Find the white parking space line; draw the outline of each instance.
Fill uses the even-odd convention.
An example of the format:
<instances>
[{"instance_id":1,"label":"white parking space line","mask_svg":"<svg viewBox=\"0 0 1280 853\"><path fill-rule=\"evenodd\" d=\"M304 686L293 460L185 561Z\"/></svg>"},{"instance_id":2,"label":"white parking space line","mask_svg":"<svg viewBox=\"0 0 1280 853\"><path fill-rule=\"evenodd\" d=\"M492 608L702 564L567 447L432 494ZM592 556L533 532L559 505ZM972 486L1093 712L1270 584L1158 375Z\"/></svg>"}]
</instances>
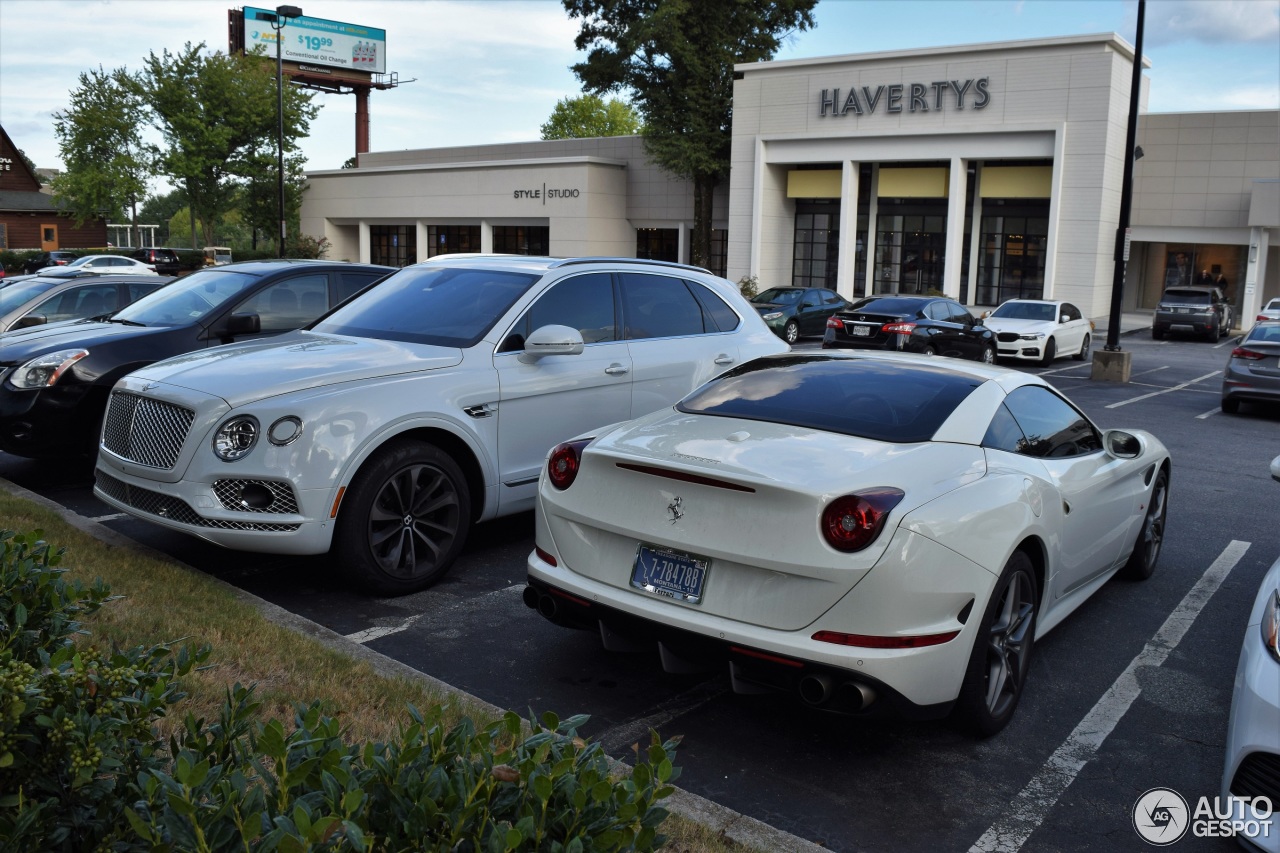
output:
<instances>
[{"instance_id":1,"label":"white parking space line","mask_svg":"<svg viewBox=\"0 0 1280 853\"><path fill-rule=\"evenodd\" d=\"M1222 372L1221 368L1209 373L1184 383L1146 394L1133 398L1108 405L1104 408L1112 409L1150 398L1156 396L1174 391L1182 390L1211 377L1220 376Z\"/></svg>"},{"instance_id":2,"label":"white parking space line","mask_svg":"<svg viewBox=\"0 0 1280 853\"><path fill-rule=\"evenodd\" d=\"M116 513L91 518L88 520L99 523L116 520L129 517L127 513Z\"/></svg>"},{"instance_id":3,"label":"white parking space line","mask_svg":"<svg viewBox=\"0 0 1280 853\"><path fill-rule=\"evenodd\" d=\"M421 618L421 614L410 618L397 625L383 626L376 626L347 635L346 638L361 644L364 644L376 639L405 631Z\"/></svg>"},{"instance_id":4,"label":"white parking space line","mask_svg":"<svg viewBox=\"0 0 1280 853\"><path fill-rule=\"evenodd\" d=\"M662 726L706 704L729 690L728 685L721 679L714 678L703 682L663 703L646 715L626 721L600 734L597 739L609 754L615 756L623 754L635 743L647 744L649 730L659 731Z\"/></svg>"},{"instance_id":5,"label":"white parking space line","mask_svg":"<svg viewBox=\"0 0 1280 853\"><path fill-rule=\"evenodd\" d=\"M1251 545L1234 539L1210 566L1141 651L1008 807L1005 816L996 821L970 849L970 853L1013 853L1019 851L1083 768L1096 754L1105 740L1141 692L1137 676L1138 669L1159 667L1177 646L1198 615Z\"/></svg>"},{"instance_id":6,"label":"white parking space line","mask_svg":"<svg viewBox=\"0 0 1280 853\"><path fill-rule=\"evenodd\" d=\"M1152 373L1168 369L1169 365L1165 365L1136 373L1132 373L1131 377L1146 375Z\"/></svg>"},{"instance_id":7,"label":"white parking space line","mask_svg":"<svg viewBox=\"0 0 1280 853\"><path fill-rule=\"evenodd\" d=\"M1036 375L1043 376L1062 373L1083 368L1092 368L1091 363L1083 362L1065 367L1038 372Z\"/></svg>"},{"instance_id":8,"label":"white parking space line","mask_svg":"<svg viewBox=\"0 0 1280 853\"><path fill-rule=\"evenodd\" d=\"M1197 419L1204 419L1221 413L1221 405L1204 413L1196 416Z\"/></svg>"}]
</instances>

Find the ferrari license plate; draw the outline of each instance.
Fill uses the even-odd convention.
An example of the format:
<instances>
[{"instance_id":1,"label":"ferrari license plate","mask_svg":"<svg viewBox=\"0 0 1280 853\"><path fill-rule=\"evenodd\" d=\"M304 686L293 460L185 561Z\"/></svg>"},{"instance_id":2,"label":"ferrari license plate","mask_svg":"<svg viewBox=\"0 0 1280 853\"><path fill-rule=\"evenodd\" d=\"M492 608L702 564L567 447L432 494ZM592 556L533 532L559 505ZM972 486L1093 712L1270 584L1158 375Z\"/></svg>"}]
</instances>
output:
<instances>
[{"instance_id":1,"label":"ferrari license plate","mask_svg":"<svg viewBox=\"0 0 1280 853\"><path fill-rule=\"evenodd\" d=\"M871 336L873 327L860 325L855 325L851 327L853 336Z\"/></svg>"},{"instance_id":2,"label":"ferrari license plate","mask_svg":"<svg viewBox=\"0 0 1280 853\"><path fill-rule=\"evenodd\" d=\"M631 585L635 588L690 604L700 604L702 597L704 584L710 565L710 560L665 548L641 544L638 549L631 577Z\"/></svg>"}]
</instances>

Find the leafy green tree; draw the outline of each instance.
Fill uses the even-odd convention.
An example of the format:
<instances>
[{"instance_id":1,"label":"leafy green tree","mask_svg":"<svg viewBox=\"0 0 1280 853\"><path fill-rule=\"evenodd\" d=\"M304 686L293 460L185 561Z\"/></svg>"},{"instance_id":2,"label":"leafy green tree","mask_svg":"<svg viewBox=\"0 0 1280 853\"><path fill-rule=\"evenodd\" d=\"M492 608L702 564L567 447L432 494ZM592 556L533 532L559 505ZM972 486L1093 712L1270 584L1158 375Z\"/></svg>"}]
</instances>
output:
<instances>
[{"instance_id":1,"label":"leafy green tree","mask_svg":"<svg viewBox=\"0 0 1280 853\"><path fill-rule=\"evenodd\" d=\"M138 215L140 222L146 224L165 224L165 228L157 238L161 240L165 246L174 238L169 233L167 224L172 217L180 211L186 212L188 202L185 193L180 187L166 193L148 196L139 208Z\"/></svg>"},{"instance_id":2,"label":"leafy green tree","mask_svg":"<svg viewBox=\"0 0 1280 853\"><path fill-rule=\"evenodd\" d=\"M239 183L265 180L263 150L274 150L277 131L277 89L273 68L262 53L230 56L219 52L203 53L204 44L187 44L179 53L149 54L142 71L131 79L153 125L160 131L165 145L153 147L158 171L182 187L201 226L205 245L212 245L217 225L234 205ZM284 88L284 147L287 154L297 153L297 140L305 137L318 110L310 93L294 87ZM274 167L268 176L274 181Z\"/></svg>"},{"instance_id":3,"label":"leafy green tree","mask_svg":"<svg viewBox=\"0 0 1280 853\"><path fill-rule=\"evenodd\" d=\"M599 94L627 89L643 118L646 149L652 159L669 172L693 181L695 203L692 261L705 266L710 257L713 192L718 180L728 173L731 148L733 64L769 60L789 35L812 27L815 0L561 0L571 19L582 19L575 46L588 52L586 59L572 67L588 92Z\"/></svg>"},{"instance_id":4,"label":"leafy green tree","mask_svg":"<svg viewBox=\"0 0 1280 853\"><path fill-rule=\"evenodd\" d=\"M633 135L641 131L642 124L639 114L631 105L617 98L610 99L607 103L598 95L589 94L574 98L570 98L558 101L548 121L541 126L542 139L546 140Z\"/></svg>"},{"instance_id":5,"label":"leafy green tree","mask_svg":"<svg viewBox=\"0 0 1280 853\"><path fill-rule=\"evenodd\" d=\"M54 114L54 129L66 169L52 181L53 197L79 224L96 217L129 209L137 246L137 203L146 195L148 179L152 173L151 162L142 140L137 117L141 107L141 99L121 69L110 73L100 68L79 75L79 86L70 93L70 107Z\"/></svg>"}]
</instances>

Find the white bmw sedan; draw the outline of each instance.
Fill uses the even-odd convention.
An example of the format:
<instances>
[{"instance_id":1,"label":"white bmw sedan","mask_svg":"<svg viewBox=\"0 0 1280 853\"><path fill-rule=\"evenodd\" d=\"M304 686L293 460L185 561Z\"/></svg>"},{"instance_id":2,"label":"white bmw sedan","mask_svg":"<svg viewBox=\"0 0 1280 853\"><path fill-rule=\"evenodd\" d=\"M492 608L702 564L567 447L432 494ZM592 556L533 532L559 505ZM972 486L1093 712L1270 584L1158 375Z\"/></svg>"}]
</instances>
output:
<instances>
[{"instance_id":1,"label":"white bmw sedan","mask_svg":"<svg viewBox=\"0 0 1280 853\"><path fill-rule=\"evenodd\" d=\"M1010 299L982 319L983 324L996 334L998 358L1036 361L1045 366L1062 356L1069 355L1076 360L1085 360L1089 355L1092 340L1093 324L1083 316L1077 307L1067 302L1051 300Z\"/></svg>"},{"instance_id":2,"label":"white bmw sedan","mask_svg":"<svg viewBox=\"0 0 1280 853\"><path fill-rule=\"evenodd\" d=\"M1010 720L1024 688L1035 642L1117 573L1141 580L1152 574L1163 540L1170 475L1170 454L1156 437L1139 430L1103 430L1041 379L1019 372L957 360L888 353L793 353L760 358L721 375L666 410L562 443L551 451L539 485L535 551L529 556L525 602L556 623L597 630L609 649L656 645L671 671L725 661L738 692L792 691L812 705L835 711L938 717L956 711L980 735L994 734Z\"/></svg>"}]
</instances>

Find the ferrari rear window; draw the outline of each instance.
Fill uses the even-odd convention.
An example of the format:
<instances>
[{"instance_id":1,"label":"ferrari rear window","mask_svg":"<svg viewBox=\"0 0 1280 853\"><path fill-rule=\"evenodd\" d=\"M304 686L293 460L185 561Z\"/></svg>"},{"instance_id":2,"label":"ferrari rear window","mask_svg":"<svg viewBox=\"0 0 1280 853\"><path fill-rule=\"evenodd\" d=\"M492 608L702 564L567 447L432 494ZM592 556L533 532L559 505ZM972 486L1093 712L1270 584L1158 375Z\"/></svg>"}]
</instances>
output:
<instances>
[{"instance_id":1,"label":"ferrari rear window","mask_svg":"<svg viewBox=\"0 0 1280 853\"><path fill-rule=\"evenodd\" d=\"M904 364L866 358L789 354L759 358L740 366L703 385L675 406L681 412L773 422L893 443L916 443L930 440L949 415L983 380L932 363Z\"/></svg>"}]
</instances>

